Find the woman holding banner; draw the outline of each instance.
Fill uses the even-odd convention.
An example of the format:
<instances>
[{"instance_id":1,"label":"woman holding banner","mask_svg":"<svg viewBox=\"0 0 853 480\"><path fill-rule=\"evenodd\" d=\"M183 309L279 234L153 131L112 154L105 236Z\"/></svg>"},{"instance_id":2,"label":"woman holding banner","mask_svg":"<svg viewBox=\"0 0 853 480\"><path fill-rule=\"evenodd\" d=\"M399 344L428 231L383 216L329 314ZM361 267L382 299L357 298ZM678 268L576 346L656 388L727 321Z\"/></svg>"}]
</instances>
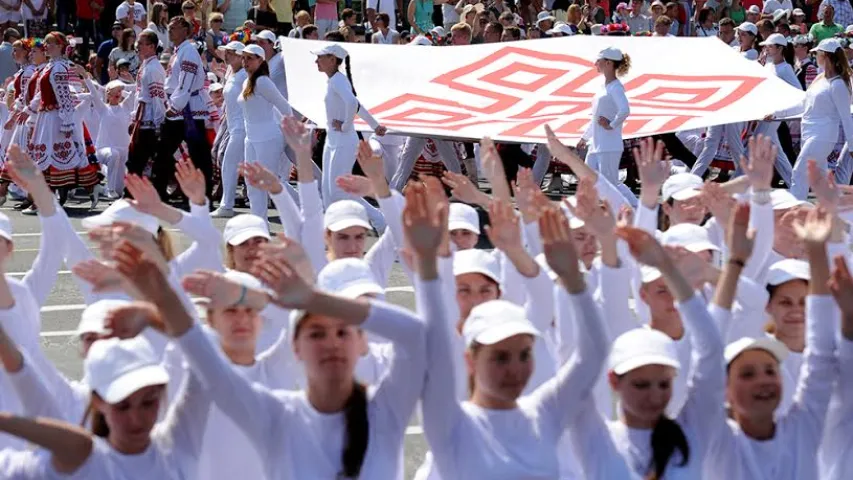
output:
<instances>
[{"instance_id":1,"label":"woman holding banner","mask_svg":"<svg viewBox=\"0 0 853 480\"><path fill-rule=\"evenodd\" d=\"M624 120L628 117L630 110L624 87L618 78L628 73L631 65L630 57L617 48L609 47L599 52L596 63L597 70L605 77L605 88L595 94L592 104L592 119L578 145L579 149L585 147L590 141L585 162L599 172L614 185L618 184L619 165L623 151L622 128Z\"/></svg>"}]
</instances>

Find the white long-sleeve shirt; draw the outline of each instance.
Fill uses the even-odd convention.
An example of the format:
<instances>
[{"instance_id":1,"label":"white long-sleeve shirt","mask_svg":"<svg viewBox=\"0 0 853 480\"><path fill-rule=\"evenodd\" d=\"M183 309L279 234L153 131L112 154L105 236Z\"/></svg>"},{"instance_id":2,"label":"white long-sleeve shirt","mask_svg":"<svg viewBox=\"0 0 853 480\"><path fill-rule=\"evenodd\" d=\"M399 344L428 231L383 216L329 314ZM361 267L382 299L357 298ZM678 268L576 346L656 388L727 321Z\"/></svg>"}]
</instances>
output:
<instances>
[{"instance_id":1,"label":"white long-sleeve shirt","mask_svg":"<svg viewBox=\"0 0 853 480\"><path fill-rule=\"evenodd\" d=\"M808 138L817 138L825 142L837 142L839 123L843 129L845 139L848 144L853 144L853 118L851 118L851 96L848 85L838 76L828 79L822 75L815 79L807 90L802 104L776 113L775 116L782 118L802 113L801 128L801 134L804 141Z\"/></svg>"},{"instance_id":2,"label":"white long-sleeve shirt","mask_svg":"<svg viewBox=\"0 0 853 480\"><path fill-rule=\"evenodd\" d=\"M352 91L352 85L343 73L338 72L328 79L328 86L325 98L325 103L328 131L338 133L332 125L333 120L340 120L343 124L340 129L341 133L354 132L354 119L357 114L374 130L380 125L366 108L361 105Z\"/></svg>"},{"instance_id":3,"label":"white long-sleeve shirt","mask_svg":"<svg viewBox=\"0 0 853 480\"><path fill-rule=\"evenodd\" d=\"M252 142L259 142L272 140L283 137L278 123L270 121L273 110L277 110L282 115L289 116L293 113L291 106L276 88L269 76L259 76L256 81L253 94L247 98L241 93L237 100L242 108L246 131L246 140ZM242 89L246 86L250 80L245 79Z\"/></svg>"},{"instance_id":4,"label":"white long-sleeve shirt","mask_svg":"<svg viewBox=\"0 0 853 480\"><path fill-rule=\"evenodd\" d=\"M623 124L630 113L630 107L622 82L616 79L607 84L594 95L592 103L591 121L583 135L583 139L587 141L589 153L612 152L618 152L623 150L622 130ZM609 119L611 129L606 129L597 123L600 116Z\"/></svg>"},{"instance_id":5,"label":"white long-sleeve shirt","mask_svg":"<svg viewBox=\"0 0 853 480\"><path fill-rule=\"evenodd\" d=\"M288 98L288 93L284 60L281 52L278 52L267 61L269 69L269 76L279 93L286 99Z\"/></svg>"},{"instance_id":6,"label":"white long-sleeve shirt","mask_svg":"<svg viewBox=\"0 0 853 480\"><path fill-rule=\"evenodd\" d=\"M86 85L93 94L89 97L99 118L98 134L95 139L96 148L112 147L111 148L127 149L130 141L130 137L128 129L135 100L136 93L132 92L117 105L107 105L102 98L103 93L95 89L90 79L86 79Z\"/></svg>"},{"instance_id":7,"label":"white long-sleeve shirt","mask_svg":"<svg viewBox=\"0 0 853 480\"><path fill-rule=\"evenodd\" d=\"M165 89L166 73L155 55L144 60L138 73L137 88L137 108L141 108L144 103L144 110L142 114L140 128L147 129L153 129L160 126L165 119L166 113L166 94ZM137 115L134 111L133 118Z\"/></svg>"},{"instance_id":8,"label":"white long-sleeve shirt","mask_svg":"<svg viewBox=\"0 0 853 480\"><path fill-rule=\"evenodd\" d=\"M339 478L345 426L344 413L323 414L315 410L302 391L271 391L234 371L197 324L177 340L188 361L210 393L217 407L236 422L261 456L266 477L274 480L284 478L330 480ZM368 389L369 442L360 474L361 478L393 479L398 477L401 465L400 452L406 427L422 388L426 361L423 322L406 311L380 302L371 302L370 314L361 327L393 342L397 347L392 366L379 384Z\"/></svg>"},{"instance_id":9,"label":"white long-sleeve shirt","mask_svg":"<svg viewBox=\"0 0 853 480\"><path fill-rule=\"evenodd\" d=\"M715 428L712 445L706 459L707 465L704 478L711 480L771 480L793 480L818 478L817 453L820 443L833 385L838 375L835 351L835 323L831 319L838 316L834 313L836 306L831 296L819 296L811 295L807 298L806 337L806 350L793 404L788 411L777 417L776 426L773 438L765 441L750 439L733 420L727 419ZM710 406L705 415L725 418L724 408L721 404L715 413Z\"/></svg>"},{"instance_id":10,"label":"white long-sleeve shirt","mask_svg":"<svg viewBox=\"0 0 853 480\"><path fill-rule=\"evenodd\" d=\"M201 58L193 43L186 39L184 42L177 46L174 54L170 61L165 84L168 110L165 117L169 120L183 120L183 111L188 104L193 119L205 119L209 116L208 101L208 96L204 90L206 78Z\"/></svg>"},{"instance_id":11,"label":"white long-sleeve shirt","mask_svg":"<svg viewBox=\"0 0 853 480\"><path fill-rule=\"evenodd\" d=\"M778 64L774 64L771 60L768 59L764 66L776 76L795 88L801 89L801 85L792 67L788 62L784 61Z\"/></svg>"},{"instance_id":12,"label":"white long-sleeve shirt","mask_svg":"<svg viewBox=\"0 0 853 480\"><path fill-rule=\"evenodd\" d=\"M244 83L248 78L246 70L241 68L238 72L234 73L228 77L223 89L223 93L225 108L225 112L228 120L227 124L228 128L231 133L241 132L245 133L245 124L243 108L239 102L243 89Z\"/></svg>"},{"instance_id":13,"label":"white long-sleeve shirt","mask_svg":"<svg viewBox=\"0 0 853 480\"><path fill-rule=\"evenodd\" d=\"M840 373L835 391L831 400L819 457L820 478L824 480L844 480L848 478L853 470L853 342L843 337L839 341L837 356L839 361Z\"/></svg>"}]
</instances>

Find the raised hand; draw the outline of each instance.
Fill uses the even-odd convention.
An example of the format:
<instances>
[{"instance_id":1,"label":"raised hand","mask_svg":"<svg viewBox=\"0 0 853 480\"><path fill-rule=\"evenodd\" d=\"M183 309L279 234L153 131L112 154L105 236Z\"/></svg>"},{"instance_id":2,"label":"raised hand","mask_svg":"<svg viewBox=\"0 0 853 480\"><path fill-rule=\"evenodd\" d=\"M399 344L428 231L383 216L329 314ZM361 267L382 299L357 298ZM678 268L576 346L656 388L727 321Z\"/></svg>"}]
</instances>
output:
<instances>
[{"instance_id":1,"label":"raised hand","mask_svg":"<svg viewBox=\"0 0 853 480\"><path fill-rule=\"evenodd\" d=\"M42 185L47 186L46 182L42 173L31 159L18 145L13 144L8 147L7 153L6 164L12 180L26 191L31 192Z\"/></svg>"},{"instance_id":2,"label":"raised hand","mask_svg":"<svg viewBox=\"0 0 853 480\"><path fill-rule=\"evenodd\" d=\"M493 200L488 209L490 225L485 226L486 233L491 243L498 249L507 253L523 249L522 237L520 228L519 219L510 203L499 200Z\"/></svg>"},{"instance_id":3,"label":"raised hand","mask_svg":"<svg viewBox=\"0 0 853 480\"><path fill-rule=\"evenodd\" d=\"M691 286L695 289L701 288L708 281L713 268L708 262L699 255L690 251L683 247L673 246L665 246L663 248L672 261L677 267L679 271Z\"/></svg>"},{"instance_id":4,"label":"raised hand","mask_svg":"<svg viewBox=\"0 0 853 480\"><path fill-rule=\"evenodd\" d=\"M737 205L737 201L727 192L723 188L719 183L713 182L708 182L704 184L701 193L701 200L703 204L716 219L718 224L725 229L729 227L731 214L733 210Z\"/></svg>"},{"instance_id":5,"label":"raised hand","mask_svg":"<svg viewBox=\"0 0 853 480\"><path fill-rule=\"evenodd\" d=\"M645 230L627 226L623 226L616 229L616 235L628 244L630 252L639 263L660 269L672 260L667 253L654 236Z\"/></svg>"},{"instance_id":6,"label":"raised hand","mask_svg":"<svg viewBox=\"0 0 853 480\"><path fill-rule=\"evenodd\" d=\"M335 181L337 186L347 193L362 197L373 196L374 194L371 181L367 177L356 175L349 174L338 177Z\"/></svg>"},{"instance_id":7,"label":"raised hand","mask_svg":"<svg viewBox=\"0 0 853 480\"><path fill-rule=\"evenodd\" d=\"M641 141L638 147L633 148L633 154L638 170L639 178L644 189L648 186L648 188L655 191L659 190L670 174L671 168L670 161L664 161L663 158L664 145L662 141L655 142L652 138L648 138Z\"/></svg>"},{"instance_id":8,"label":"raised hand","mask_svg":"<svg viewBox=\"0 0 853 480\"><path fill-rule=\"evenodd\" d=\"M300 275L305 282L312 285L314 284L315 274L313 266L304 248L299 242L287 237L282 233L278 233L276 237L278 241L265 243L259 246L261 258L272 257L281 258L290 265L295 272Z\"/></svg>"},{"instance_id":9,"label":"raised hand","mask_svg":"<svg viewBox=\"0 0 853 480\"><path fill-rule=\"evenodd\" d=\"M749 158L741 157L740 162L741 167L748 179L754 191L769 190L773 175L774 168L774 164L777 154L777 149L771 140L766 136L760 135L749 138Z\"/></svg>"},{"instance_id":10,"label":"raised hand","mask_svg":"<svg viewBox=\"0 0 853 480\"><path fill-rule=\"evenodd\" d=\"M544 254L549 267L555 272L564 283L568 279L580 277L579 260L570 229L568 220L559 208L551 206L543 211L539 220L539 225Z\"/></svg>"},{"instance_id":11,"label":"raised hand","mask_svg":"<svg viewBox=\"0 0 853 480\"><path fill-rule=\"evenodd\" d=\"M588 178L580 179L575 197L577 202L575 206L565 198L564 203L573 215L584 221L584 223L596 236L603 237L613 235L616 227L616 221L609 203L606 201L602 204L595 186L595 182Z\"/></svg>"},{"instance_id":12,"label":"raised hand","mask_svg":"<svg viewBox=\"0 0 853 480\"><path fill-rule=\"evenodd\" d=\"M99 244L103 255L110 256L114 253L115 247L123 243L129 243L147 257L147 260L153 264L165 274L170 270L159 246L153 236L146 230L134 224L123 222L115 222L111 225L95 228L89 232L90 239Z\"/></svg>"},{"instance_id":13,"label":"raised hand","mask_svg":"<svg viewBox=\"0 0 853 480\"><path fill-rule=\"evenodd\" d=\"M182 286L187 293L208 299L208 307L215 309L227 308L238 303L243 295L243 291L244 287L240 284L229 279L219 272L204 270L198 270L182 279Z\"/></svg>"},{"instance_id":14,"label":"raised hand","mask_svg":"<svg viewBox=\"0 0 853 480\"><path fill-rule=\"evenodd\" d=\"M443 204L436 207L429 204L429 196L424 185L417 183L412 183L407 187L406 196L406 205L403 212L403 226L406 243L416 256L423 259L434 259L437 255L447 228L447 207Z\"/></svg>"},{"instance_id":15,"label":"raised hand","mask_svg":"<svg viewBox=\"0 0 853 480\"><path fill-rule=\"evenodd\" d=\"M494 196L499 199L506 201L511 201L511 193L507 183L502 161L494 143L490 138L486 137L480 141L481 148L480 153L484 176L491 182Z\"/></svg>"},{"instance_id":16,"label":"raised hand","mask_svg":"<svg viewBox=\"0 0 853 480\"><path fill-rule=\"evenodd\" d=\"M156 306L150 303L138 301L112 309L107 315L104 321L105 327L111 332L109 336L124 339L133 338L142 332L146 327L150 326L160 331L164 331L165 329L163 321L159 311Z\"/></svg>"},{"instance_id":17,"label":"raised hand","mask_svg":"<svg viewBox=\"0 0 853 480\"><path fill-rule=\"evenodd\" d=\"M372 180L379 179L383 179L384 181L385 176L382 157L374 153L369 143L362 140L359 144L357 158L359 164L367 177Z\"/></svg>"},{"instance_id":18,"label":"raised hand","mask_svg":"<svg viewBox=\"0 0 853 480\"><path fill-rule=\"evenodd\" d=\"M577 154L559 140L553 131L550 126L546 125L544 128L546 134L548 149L552 156L553 156L560 162L571 166L572 162L573 161L582 163L583 161ZM579 143L578 148L582 148Z\"/></svg>"},{"instance_id":19,"label":"raised hand","mask_svg":"<svg viewBox=\"0 0 853 480\"><path fill-rule=\"evenodd\" d=\"M620 209L617 216L617 227L628 226L633 226L634 218L634 210L627 205L623 205Z\"/></svg>"},{"instance_id":20,"label":"raised hand","mask_svg":"<svg viewBox=\"0 0 853 480\"><path fill-rule=\"evenodd\" d=\"M270 255L262 255L253 265L251 273L272 289L274 296L271 301L284 308L293 309L304 309L309 305L315 294L313 287L286 261L281 257Z\"/></svg>"},{"instance_id":21,"label":"raised hand","mask_svg":"<svg viewBox=\"0 0 853 480\"><path fill-rule=\"evenodd\" d=\"M793 224L793 229L798 236L807 246L822 245L826 243L832 233L834 215L821 206L819 206L808 211L805 220L796 220Z\"/></svg>"},{"instance_id":22,"label":"raised hand","mask_svg":"<svg viewBox=\"0 0 853 480\"><path fill-rule=\"evenodd\" d=\"M543 203L542 198L546 202L550 202L533 179L532 170L525 168L519 168L517 175L516 181L513 188L516 201L523 220L526 224L538 221L543 205L547 205L547 203Z\"/></svg>"},{"instance_id":23,"label":"raised hand","mask_svg":"<svg viewBox=\"0 0 853 480\"><path fill-rule=\"evenodd\" d=\"M734 260L746 262L751 255L754 247L755 231L749 228L750 205L748 203L736 204L727 232L727 245L729 252L729 257Z\"/></svg>"},{"instance_id":24,"label":"raised hand","mask_svg":"<svg viewBox=\"0 0 853 480\"><path fill-rule=\"evenodd\" d=\"M128 174L125 178L125 187L133 198L127 200L137 211L151 215L156 215L163 205L157 191L148 178L133 174Z\"/></svg>"},{"instance_id":25,"label":"raised hand","mask_svg":"<svg viewBox=\"0 0 853 480\"><path fill-rule=\"evenodd\" d=\"M134 292L128 291L129 284L125 283L123 278L116 268L96 259L90 259L77 263L72 269L72 273L92 286L95 293L102 293L124 291L130 295L135 297Z\"/></svg>"},{"instance_id":26,"label":"raised hand","mask_svg":"<svg viewBox=\"0 0 853 480\"><path fill-rule=\"evenodd\" d=\"M853 292L853 279L844 256L838 256L833 259L834 266L829 283L829 289L832 294L842 313L844 325L849 324L853 321L853 295L850 294ZM853 336L853 332L844 334L849 339Z\"/></svg>"},{"instance_id":27,"label":"raised hand","mask_svg":"<svg viewBox=\"0 0 853 480\"><path fill-rule=\"evenodd\" d=\"M305 127L305 124L293 116L283 117L281 124L281 128L287 143L296 154L298 159L300 156L310 158L312 153L312 138L311 131Z\"/></svg>"},{"instance_id":28,"label":"raised hand","mask_svg":"<svg viewBox=\"0 0 853 480\"><path fill-rule=\"evenodd\" d=\"M195 167L191 160L181 160L176 163L176 172L175 177L182 191L193 204L198 205L205 205L207 200L206 197L206 188L204 175L199 169Z\"/></svg>"},{"instance_id":29,"label":"raised hand","mask_svg":"<svg viewBox=\"0 0 853 480\"><path fill-rule=\"evenodd\" d=\"M242 162L239 166L240 173L251 186L274 195L280 193L283 189L281 182L277 176L272 172L259 163Z\"/></svg>"},{"instance_id":30,"label":"raised hand","mask_svg":"<svg viewBox=\"0 0 853 480\"><path fill-rule=\"evenodd\" d=\"M462 202L484 206L488 206L489 200L488 195L479 190L478 187L473 184L468 177L463 174L445 171L441 180L445 185L451 189L451 195L456 199Z\"/></svg>"},{"instance_id":31,"label":"raised hand","mask_svg":"<svg viewBox=\"0 0 853 480\"><path fill-rule=\"evenodd\" d=\"M815 160L809 159L807 166L808 178L810 186L817 198L819 205L834 214L838 209L841 196L835 182L833 173L831 171L824 173L817 164Z\"/></svg>"}]
</instances>

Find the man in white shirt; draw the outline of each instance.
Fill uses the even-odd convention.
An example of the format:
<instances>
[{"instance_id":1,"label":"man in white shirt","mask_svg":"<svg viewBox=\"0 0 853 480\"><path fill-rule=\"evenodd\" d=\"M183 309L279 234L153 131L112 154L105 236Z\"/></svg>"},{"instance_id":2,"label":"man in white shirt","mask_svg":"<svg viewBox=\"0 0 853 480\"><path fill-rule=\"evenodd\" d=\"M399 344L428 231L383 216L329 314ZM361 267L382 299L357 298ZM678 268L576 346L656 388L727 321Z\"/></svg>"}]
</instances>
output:
<instances>
[{"instance_id":1,"label":"man in white shirt","mask_svg":"<svg viewBox=\"0 0 853 480\"><path fill-rule=\"evenodd\" d=\"M395 29L397 24L396 11L402 11L403 9L402 0L367 0L367 8L366 10L368 22L372 25L374 31L378 31L378 28L375 23L377 15L380 13L386 13L389 18L388 28Z\"/></svg>"},{"instance_id":2,"label":"man in white shirt","mask_svg":"<svg viewBox=\"0 0 853 480\"><path fill-rule=\"evenodd\" d=\"M629 8L630 12L626 20L626 22L629 27L632 34L637 33L652 31L652 22L650 17L642 13L644 4L644 0L632 0L631 4Z\"/></svg>"},{"instance_id":3,"label":"man in white shirt","mask_svg":"<svg viewBox=\"0 0 853 480\"><path fill-rule=\"evenodd\" d=\"M116 8L116 19L122 22L125 28L133 28L135 33L139 35L142 30L146 27L146 11L144 6L134 0L125 0Z\"/></svg>"},{"instance_id":4,"label":"man in white shirt","mask_svg":"<svg viewBox=\"0 0 853 480\"><path fill-rule=\"evenodd\" d=\"M390 28L390 18L388 14L383 12L377 15L374 24L377 30L371 37L371 43L378 44L386 44L393 45L398 43L400 36L398 32L392 28Z\"/></svg>"},{"instance_id":5,"label":"man in white shirt","mask_svg":"<svg viewBox=\"0 0 853 480\"><path fill-rule=\"evenodd\" d=\"M210 198L212 183L211 147L207 139L205 123L209 115L208 95L204 88L206 79L200 55L194 43L188 40L193 28L185 17L173 17L168 26L169 37L175 47L175 52L170 61L165 85L166 105L166 120L161 127L161 136L153 169L152 182L163 201L168 199L167 188L173 179L175 170L174 152L178 149L182 142L186 142L192 162L204 174L206 182L206 195Z\"/></svg>"}]
</instances>

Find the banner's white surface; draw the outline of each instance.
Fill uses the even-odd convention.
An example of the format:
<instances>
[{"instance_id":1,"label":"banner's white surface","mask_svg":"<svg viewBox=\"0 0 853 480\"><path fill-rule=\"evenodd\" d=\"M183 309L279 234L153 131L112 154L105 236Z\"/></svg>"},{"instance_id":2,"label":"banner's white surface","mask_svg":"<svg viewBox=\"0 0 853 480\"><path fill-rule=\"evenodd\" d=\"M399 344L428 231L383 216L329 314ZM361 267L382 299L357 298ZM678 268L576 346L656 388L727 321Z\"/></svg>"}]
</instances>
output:
<instances>
[{"instance_id":1,"label":"banner's white surface","mask_svg":"<svg viewBox=\"0 0 853 480\"><path fill-rule=\"evenodd\" d=\"M628 138L763 118L767 114L798 104L805 94L775 77L758 63L744 59L739 53L714 38L672 38L576 36L563 38L456 47L439 47L344 44L350 55L355 88L362 104L391 132L474 139L489 136L498 140L537 143L544 142L544 124L549 124L564 140L578 139L590 121L591 98L604 84L594 65L597 53L606 46L614 45L630 55L633 64L628 75L622 78L632 110L622 132ZM327 42L280 38L285 63L290 104L320 126L326 128L324 100L328 78L317 70L313 53ZM367 128L359 119L358 128Z\"/></svg>"}]
</instances>

